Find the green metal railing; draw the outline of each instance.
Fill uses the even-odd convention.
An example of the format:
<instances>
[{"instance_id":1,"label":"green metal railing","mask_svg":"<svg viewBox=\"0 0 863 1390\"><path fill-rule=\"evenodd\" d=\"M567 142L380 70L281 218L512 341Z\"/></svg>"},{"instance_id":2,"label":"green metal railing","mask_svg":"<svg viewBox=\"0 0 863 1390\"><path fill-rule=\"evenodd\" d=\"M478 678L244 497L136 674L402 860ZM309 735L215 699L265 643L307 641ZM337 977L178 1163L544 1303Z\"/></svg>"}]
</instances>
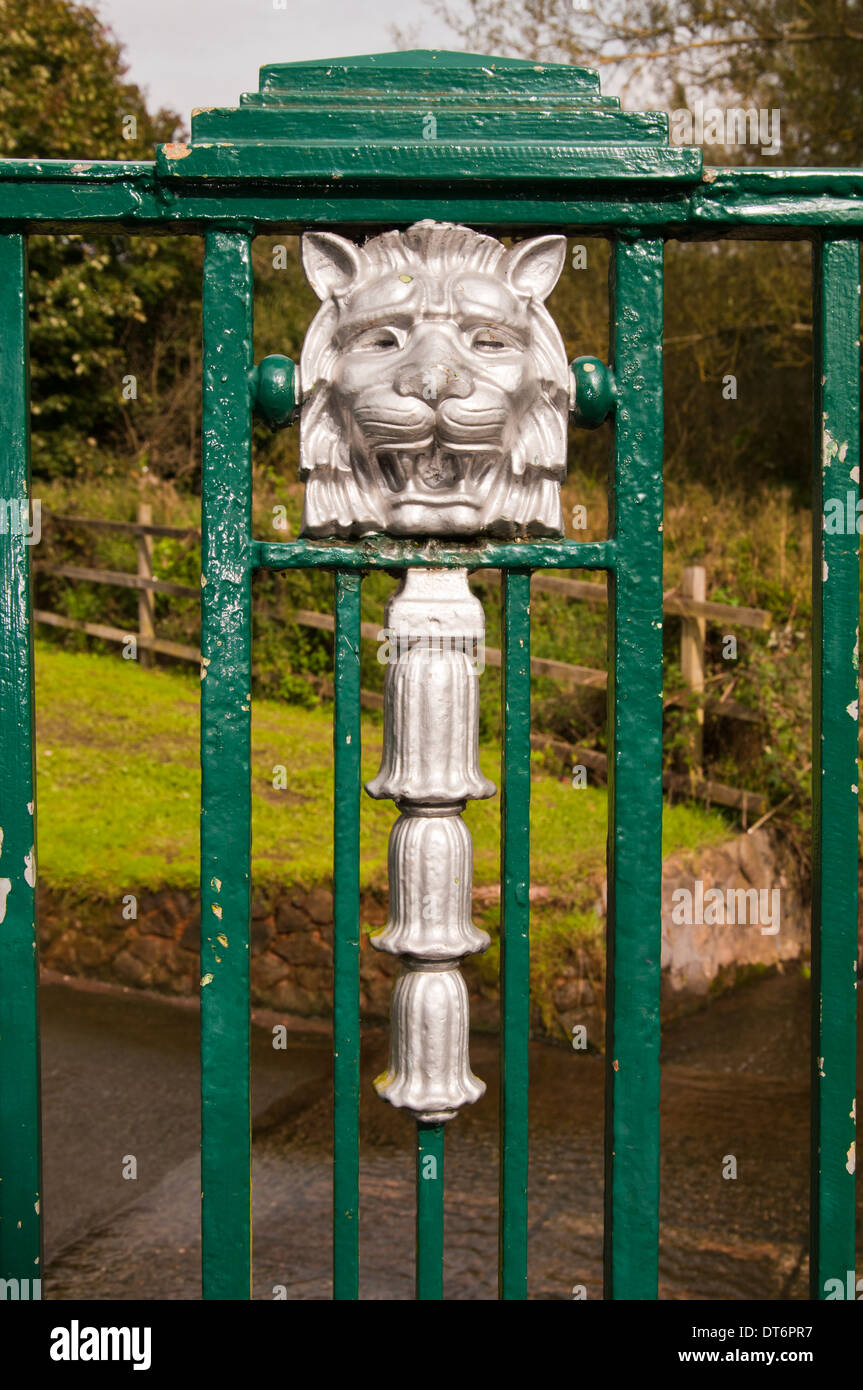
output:
<instances>
[{"instance_id":1,"label":"green metal railing","mask_svg":"<svg viewBox=\"0 0 863 1390\"><path fill-rule=\"evenodd\" d=\"M501 908L500 1297L527 1297L528 1040L529 1037L530 572L564 568L608 571L610 608L605 1297L653 1300L658 1294L662 762L662 254L665 240L745 235L810 239L814 247L816 395L813 716L812 1298L854 1267L858 538L822 529L822 500L859 492L859 237L863 229L863 172L757 169L708 171L696 153L657 146L654 117L631 149L442 141L428 156L388 130L389 107L450 100L426 54L295 67L310 110L324 67L339 78L355 105L376 97L385 131L361 169L286 134L239 146L201 143L184 174L182 155L161 153L155 165L0 161L0 492L7 500L29 497L26 235L33 232L128 229L204 235L201 890L202 1236L204 1297L244 1299L250 1295L249 943L251 604L254 571L316 568L334 573L335 648L333 1293L338 1300L359 1297L359 702L362 575L409 566L495 568L503 572ZM611 520L607 542L411 543L380 537L359 542L255 541L251 529L252 236L316 226L370 232L429 216L504 232L553 227L612 240L610 361L617 392L612 418ZM29 547L14 529L0 531L0 880L9 879L0 927L0 1275L30 1278L40 1264L38 1001ZM417 1297L443 1297L443 1130L420 1127L417 1144ZM589 91L587 123L616 114L580 69L553 70L451 54L483 99L522 99L550 73L577 109L579 81ZM247 100L258 121L282 116L274 86ZM359 94L349 91L349 64L376 63L376 73ZM494 63L507 77L490 97L481 75Z\"/></svg>"}]
</instances>

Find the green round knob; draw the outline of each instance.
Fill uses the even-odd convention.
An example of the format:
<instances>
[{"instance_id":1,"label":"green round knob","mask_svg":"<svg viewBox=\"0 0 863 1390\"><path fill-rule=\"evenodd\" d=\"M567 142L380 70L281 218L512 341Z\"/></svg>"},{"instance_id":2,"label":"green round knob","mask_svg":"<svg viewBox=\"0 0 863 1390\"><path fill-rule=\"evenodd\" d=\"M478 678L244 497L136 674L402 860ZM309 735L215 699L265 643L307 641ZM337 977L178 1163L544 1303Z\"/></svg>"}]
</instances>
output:
<instances>
[{"instance_id":1,"label":"green round knob","mask_svg":"<svg viewBox=\"0 0 863 1390\"><path fill-rule=\"evenodd\" d=\"M614 407L616 399L616 384L611 369L598 358L587 356L582 356L573 360L569 367L573 373L572 412L575 423L584 428L595 429L606 420Z\"/></svg>"},{"instance_id":2,"label":"green round knob","mask_svg":"<svg viewBox=\"0 0 863 1390\"><path fill-rule=\"evenodd\" d=\"M254 411L273 429L279 429L291 423L297 407L296 370L295 363L289 358L280 354L266 356L250 373L250 389Z\"/></svg>"}]
</instances>

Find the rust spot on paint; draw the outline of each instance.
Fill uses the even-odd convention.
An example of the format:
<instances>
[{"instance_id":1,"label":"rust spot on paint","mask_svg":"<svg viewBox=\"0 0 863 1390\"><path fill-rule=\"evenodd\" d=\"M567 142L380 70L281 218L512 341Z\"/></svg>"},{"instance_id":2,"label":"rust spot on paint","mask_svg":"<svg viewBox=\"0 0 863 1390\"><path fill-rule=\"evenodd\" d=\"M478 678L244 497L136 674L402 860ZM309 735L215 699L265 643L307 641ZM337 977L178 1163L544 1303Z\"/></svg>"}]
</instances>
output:
<instances>
[{"instance_id":1,"label":"rust spot on paint","mask_svg":"<svg viewBox=\"0 0 863 1390\"><path fill-rule=\"evenodd\" d=\"M165 157L172 160L178 160L183 159L191 153L190 147L183 143L167 143L163 148Z\"/></svg>"},{"instance_id":2,"label":"rust spot on paint","mask_svg":"<svg viewBox=\"0 0 863 1390\"><path fill-rule=\"evenodd\" d=\"M619 1071L619 1062L616 1058L613 1062L613 1068L615 1071Z\"/></svg>"},{"instance_id":3,"label":"rust spot on paint","mask_svg":"<svg viewBox=\"0 0 863 1390\"><path fill-rule=\"evenodd\" d=\"M718 169L708 168L703 170L702 181L706 183L711 183L715 181L718 175L719 171Z\"/></svg>"}]
</instances>

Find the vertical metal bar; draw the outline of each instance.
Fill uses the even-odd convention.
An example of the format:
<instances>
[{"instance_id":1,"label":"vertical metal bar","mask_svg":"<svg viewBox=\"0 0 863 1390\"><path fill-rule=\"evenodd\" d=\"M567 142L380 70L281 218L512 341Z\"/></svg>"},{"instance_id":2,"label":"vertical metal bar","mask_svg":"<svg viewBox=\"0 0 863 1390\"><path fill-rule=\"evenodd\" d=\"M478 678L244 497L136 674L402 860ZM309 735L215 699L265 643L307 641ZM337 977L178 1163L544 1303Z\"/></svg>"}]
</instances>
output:
<instances>
[{"instance_id":1,"label":"vertical metal bar","mask_svg":"<svg viewBox=\"0 0 863 1390\"><path fill-rule=\"evenodd\" d=\"M29 1281L21 1298L33 1297L30 1281L41 1279L40 1066L38 1003L38 944L35 883L35 791L30 542L39 537L29 524L30 483L28 319L26 241L19 235L0 235L0 423L3 445L0 455L0 653L0 1077L0 1278Z\"/></svg>"},{"instance_id":2,"label":"vertical metal bar","mask_svg":"<svg viewBox=\"0 0 863 1390\"><path fill-rule=\"evenodd\" d=\"M251 418L248 377L252 362L252 280L250 238L244 233L213 232L206 235L203 294L203 357L201 819L201 1049L202 1125L202 1262L205 1299L249 1299L251 1278L249 1034L251 570Z\"/></svg>"},{"instance_id":3,"label":"vertical metal bar","mask_svg":"<svg viewBox=\"0 0 863 1390\"><path fill-rule=\"evenodd\" d=\"M606 985L605 1296L612 1299L654 1299L657 1295L658 1267L662 757L662 660L663 242L620 240L614 244L610 276L612 358L619 393L614 426L614 467L611 494L611 523L616 543L616 569L610 574L609 649L614 654L609 683L609 780L608 915Z\"/></svg>"},{"instance_id":4,"label":"vertical metal bar","mask_svg":"<svg viewBox=\"0 0 863 1390\"><path fill-rule=\"evenodd\" d=\"M443 1230L444 1156L445 1130L443 1125L435 1127L417 1124L416 1188L416 1299L423 1301L440 1301L443 1297Z\"/></svg>"},{"instance_id":5,"label":"vertical metal bar","mask_svg":"<svg viewBox=\"0 0 863 1390\"><path fill-rule=\"evenodd\" d=\"M813 518L813 773L812 1023L810 1270L811 1298L822 1299L835 1292L837 1279L844 1292L855 1254L855 1121L858 851L858 699L859 551L858 532L860 400L860 250L857 241L835 240L814 247L814 415L815 449Z\"/></svg>"},{"instance_id":6,"label":"vertical metal bar","mask_svg":"<svg viewBox=\"0 0 863 1390\"><path fill-rule=\"evenodd\" d=\"M361 574L337 571L335 578L334 707L334 1084L333 1289L335 1300L358 1299L359 1255L359 1091L360 1057L359 973L360 953L359 888L359 827L361 780L360 660L361 624Z\"/></svg>"},{"instance_id":7,"label":"vertical metal bar","mask_svg":"<svg viewBox=\"0 0 863 1390\"><path fill-rule=\"evenodd\" d=\"M503 652L502 665L501 950L500 964L501 1034L499 1248L499 1296L505 1300L523 1300L527 1294L528 1062L529 1020L530 740L530 571L512 570L503 572L502 614Z\"/></svg>"}]
</instances>

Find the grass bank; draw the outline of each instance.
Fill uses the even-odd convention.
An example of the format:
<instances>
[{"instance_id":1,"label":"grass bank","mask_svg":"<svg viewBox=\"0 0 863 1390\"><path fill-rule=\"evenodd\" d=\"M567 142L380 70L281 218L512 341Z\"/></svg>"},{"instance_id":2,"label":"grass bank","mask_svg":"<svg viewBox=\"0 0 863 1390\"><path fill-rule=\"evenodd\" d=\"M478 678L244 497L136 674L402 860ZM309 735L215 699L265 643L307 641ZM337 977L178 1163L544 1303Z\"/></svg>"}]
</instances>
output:
<instances>
[{"instance_id":1,"label":"grass bank","mask_svg":"<svg viewBox=\"0 0 863 1390\"><path fill-rule=\"evenodd\" d=\"M186 670L146 670L120 656L75 653L41 641L36 646L39 871L45 884L80 900L171 887L194 888L198 880L199 826L199 680ZM311 886L328 881L331 873L332 779L331 707L306 708L263 698L253 703L252 755L253 883ZM607 794L603 788L579 788L550 774L537 759L532 784L532 879L558 909L550 918L570 931L585 914L597 924L593 904L605 857ZM684 803L666 808L663 833L664 854L717 842L729 836L730 827L720 813ZM385 890L387 834L395 814L393 805L363 798L361 821L361 884L364 891ZM479 888L498 882L499 797L467 807L466 819L475 839L475 883ZM381 742L381 720L372 714L363 723L363 772L366 779L377 771ZM499 776L499 744L489 739L481 747L482 770L495 781Z\"/></svg>"}]
</instances>

